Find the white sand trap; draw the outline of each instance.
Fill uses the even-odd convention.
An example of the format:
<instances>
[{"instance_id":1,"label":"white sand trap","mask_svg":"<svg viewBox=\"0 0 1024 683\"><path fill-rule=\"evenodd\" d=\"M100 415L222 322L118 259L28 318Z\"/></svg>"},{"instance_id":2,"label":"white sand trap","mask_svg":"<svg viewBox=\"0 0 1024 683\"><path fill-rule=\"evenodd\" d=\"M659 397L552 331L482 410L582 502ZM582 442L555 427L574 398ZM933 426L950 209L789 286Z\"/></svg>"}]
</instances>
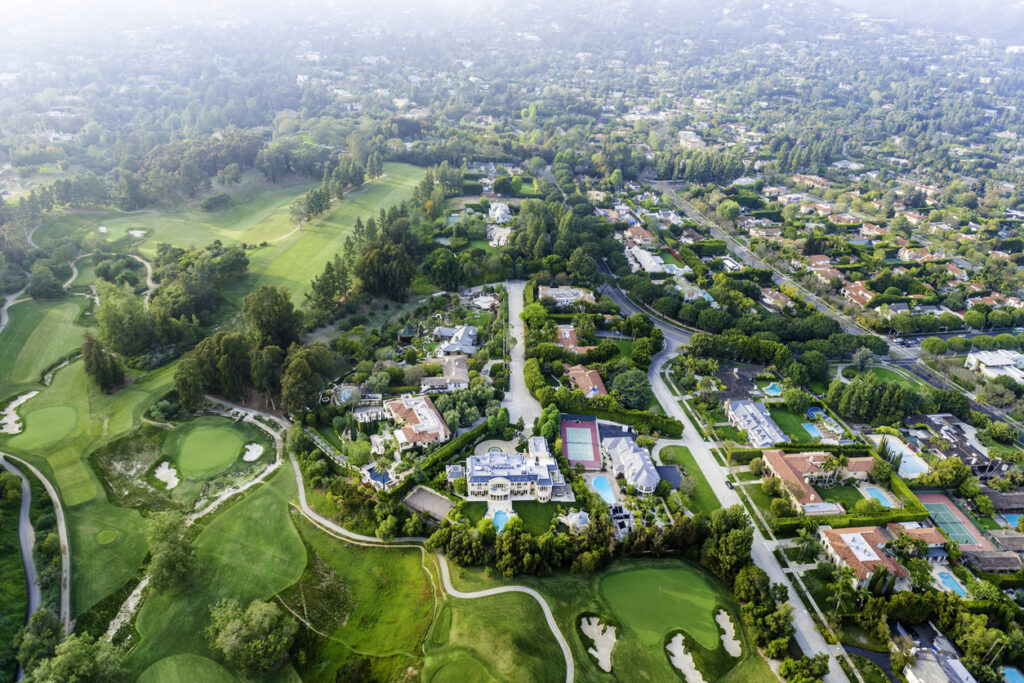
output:
<instances>
[{"instance_id":1,"label":"white sand trap","mask_svg":"<svg viewBox=\"0 0 1024 683\"><path fill-rule=\"evenodd\" d=\"M264 450L264 446L260 444L252 443L246 445L244 454L242 459L246 462L251 462L260 458Z\"/></svg>"},{"instance_id":2,"label":"white sand trap","mask_svg":"<svg viewBox=\"0 0 1024 683\"><path fill-rule=\"evenodd\" d=\"M716 615L716 620L719 626L725 631L721 638L722 644L730 656L735 657L739 657L742 653L741 644L735 637L735 633L734 626L728 613L724 610L720 609Z\"/></svg>"},{"instance_id":3,"label":"white sand trap","mask_svg":"<svg viewBox=\"0 0 1024 683\"><path fill-rule=\"evenodd\" d=\"M136 238L143 238L147 234L145 230L134 229L127 231L130 235Z\"/></svg>"},{"instance_id":4,"label":"white sand trap","mask_svg":"<svg viewBox=\"0 0 1024 683\"><path fill-rule=\"evenodd\" d=\"M170 465L169 461L163 461L158 467L154 474L156 478L165 483L168 490L175 488L179 483L179 479L176 470Z\"/></svg>"},{"instance_id":5,"label":"white sand trap","mask_svg":"<svg viewBox=\"0 0 1024 683\"><path fill-rule=\"evenodd\" d=\"M108 230L107 226L99 226L98 229L99 232L105 234L109 231Z\"/></svg>"},{"instance_id":6,"label":"white sand trap","mask_svg":"<svg viewBox=\"0 0 1024 683\"><path fill-rule=\"evenodd\" d=\"M22 424L19 416L17 412L17 408L38 394L38 391L33 391L22 395L11 402L5 409L0 417L0 433L7 434L19 434L22 430Z\"/></svg>"},{"instance_id":7,"label":"white sand trap","mask_svg":"<svg viewBox=\"0 0 1024 683\"><path fill-rule=\"evenodd\" d=\"M611 655L616 639L615 626L606 626L596 617L588 617L581 620L581 629L586 636L593 640L594 646L588 649L588 653L597 659L599 667L606 672L611 672Z\"/></svg>"},{"instance_id":8,"label":"white sand trap","mask_svg":"<svg viewBox=\"0 0 1024 683\"><path fill-rule=\"evenodd\" d=\"M684 676L688 683L705 683L704 679L702 675L695 665L692 656L686 652L682 634L677 633L665 648L669 653L671 662Z\"/></svg>"}]
</instances>

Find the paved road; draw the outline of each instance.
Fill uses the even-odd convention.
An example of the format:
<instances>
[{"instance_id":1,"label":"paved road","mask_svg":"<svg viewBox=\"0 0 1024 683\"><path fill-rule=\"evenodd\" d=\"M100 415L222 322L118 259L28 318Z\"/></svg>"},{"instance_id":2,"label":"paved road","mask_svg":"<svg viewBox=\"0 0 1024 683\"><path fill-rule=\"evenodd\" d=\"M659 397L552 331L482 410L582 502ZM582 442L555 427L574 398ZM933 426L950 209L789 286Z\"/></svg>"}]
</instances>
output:
<instances>
[{"instance_id":1,"label":"paved road","mask_svg":"<svg viewBox=\"0 0 1024 683\"><path fill-rule=\"evenodd\" d=\"M22 560L25 572L28 591L28 602L26 616L26 625L31 615L38 610L41 604L41 591L32 553L35 541L35 533L30 521L31 491L29 481L19 469L0 456L0 466L18 476L21 480L21 500L18 531ZM21 680L25 675L19 664L16 680Z\"/></svg>"},{"instance_id":2,"label":"paved road","mask_svg":"<svg viewBox=\"0 0 1024 683\"><path fill-rule=\"evenodd\" d=\"M680 406L678 397L673 395L661 377L661 371L675 354L678 346L666 344L666 348L654 357L649 372L649 380L659 402L669 415L681 421L684 426L682 438L671 443L685 445L690 451L721 504L726 507L742 503L736 491L725 486L727 472L715 458L711 451L712 444L705 442ZM823 652L829 655L829 673L825 679L826 683L837 683L848 680L838 663L836 657L838 646L831 646L826 643L793 586L774 555L770 545L755 526L751 556L755 564L766 572L772 582L785 584L789 590L789 602L793 609L793 622L796 629L795 637L802 650L809 654Z\"/></svg>"},{"instance_id":3,"label":"paved road","mask_svg":"<svg viewBox=\"0 0 1024 683\"><path fill-rule=\"evenodd\" d=\"M0 460L11 462L16 461L18 466L27 469L40 480L52 501L56 518L61 551L61 584L59 616L67 634L71 633L70 606L70 558L66 520L61 502L54 487L42 474L38 469L22 459L4 452L0 452Z\"/></svg>"},{"instance_id":4,"label":"paved road","mask_svg":"<svg viewBox=\"0 0 1024 683\"><path fill-rule=\"evenodd\" d=\"M508 302L510 333L514 343L510 352L510 390L503 399L502 406L508 408L511 423L516 423L519 418L523 419L525 427L528 431L540 415L542 410L538 401L530 395L525 383L524 373L525 355L525 330L521 317L524 307L525 282L521 281L508 281L506 285Z\"/></svg>"},{"instance_id":5,"label":"paved road","mask_svg":"<svg viewBox=\"0 0 1024 683\"><path fill-rule=\"evenodd\" d=\"M136 254L130 254L129 256L143 264L146 270L146 280L147 290L144 296L144 307L148 310L149 301L152 294L159 286L152 278L153 269L152 264Z\"/></svg>"},{"instance_id":6,"label":"paved road","mask_svg":"<svg viewBox=\"0 0 1024 683\"><path fill-rule=\"evenodd\" d=\"M662 331L665 338L666 344L671 343L677 346L688 343L694 333L670 324L651 314L651 312L643 309L631 300L614 284L606 283L599 288L600 293L607 295L616 304L620 307L622 313L627 316L639 313L645 313L653 324Z\"/></svg>"}]
</instances>

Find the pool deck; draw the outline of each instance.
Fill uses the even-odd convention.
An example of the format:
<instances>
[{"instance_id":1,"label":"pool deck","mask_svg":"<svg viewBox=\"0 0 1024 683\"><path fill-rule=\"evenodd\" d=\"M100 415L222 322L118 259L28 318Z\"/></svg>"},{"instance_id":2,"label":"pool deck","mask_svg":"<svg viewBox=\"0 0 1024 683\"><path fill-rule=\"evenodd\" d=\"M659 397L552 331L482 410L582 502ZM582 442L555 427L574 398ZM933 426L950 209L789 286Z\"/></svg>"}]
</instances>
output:
<instances>
[{"instance_id":1,"label":"pool deck","mask_svg":"<svg viewBox=\"0 0 1024 683\"><path fill-rule=\"evenodd\" d=\"M858 487L858 489L865 498L876 499L867 489L878 489L884 497L889 501L889 509L897 509L903 507L900 501L894 497L891 493L882 486L875 484L871 484L863 481Z\"/></svg>"},{"instance_id":2,"label":"pool deck","mask_svg":"<svg viewBox=\"0 0 1024 683\"><path fill-rule=\"evenodd\" d=\"M586 483L589 488L604 499L600 492L596 488L593 483L595 477L603 476L609 481L611 492L617 501L621 501L621 495L619 490L619 486L614 476L611 472L594 472L584 474L584 478Z\"/></svg>"},{"instance_id":3,"label":"pool deck","mask_svg":"<svg viewBox=\"0 0 1024 683\"><path fill-rule=\"evenodd\" d=\"M932 570L932 574L934 581L933 585L941 591L949 593L955 593L952 588L947 587L943 582L940 573L945 572L950 574L953 578L961 587L967 595L967 589L962 583L952 572L949 566L945 565L933 565Z\"/></svg>"}]
</instances>

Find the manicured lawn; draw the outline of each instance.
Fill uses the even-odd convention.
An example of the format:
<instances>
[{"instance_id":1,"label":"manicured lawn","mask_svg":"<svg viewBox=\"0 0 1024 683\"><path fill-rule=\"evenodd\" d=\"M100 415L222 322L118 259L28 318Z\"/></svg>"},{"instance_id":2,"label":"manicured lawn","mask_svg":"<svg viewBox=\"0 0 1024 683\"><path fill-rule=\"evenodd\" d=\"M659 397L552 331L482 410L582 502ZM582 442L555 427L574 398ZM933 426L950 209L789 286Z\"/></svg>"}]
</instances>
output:
<instances>
[{"instance_id":1,"label":"manicured lawn","mask_svg":"<svg viewBox=\"0 0 1024 683\"><path fill-rule=\"evenodd\" d=\"M9 324L0 336L0 397L7 397L17 390L39 388L40 376L43 370L58 359L80 347L85 329L74 324L82 309L84 299L80 297L70 297L65 300L50 302L25 301L9 308Z\"/></svg>"},{"instance_id":2,"label":"manicured lawn","mask_svg":"<svg viewBox=\"0 0 1024 683\"><path fill-rule=\"evenodd\" d=\"M738 481L756 481L761 479L761 476L755 474L751 472L740 472L734 475Z\"/></svg>"},{"instance_id":3,"label":"manicured lawn","mask_svg":"<svg viewBox=\"0 0 1024 683\"><path fill-rule=\"evenodd\" d=\"M739 431L730 425L722 425L720 426L715 426L714 430L719 439L723 441L730 440L741 444Z\"/></svg>"},{"instance_id":4,"label":"manicured lawn","mask_svg":"<svg viewBox=\"0 0 1024 683\"><path fill-rule=\"evenodd\" d=\"M207 683L235 683L238 679L228 670L218 663L210 659L192 654L181 654L162 659L151 666L139 677L138 683L186 683L190 681L203 681Z\"/></svg>"},{"instance_id":5,"label":"manicured lawn","mask_svg":"<svg viewBox=\"0 0 1024 683\"><path fill-rule=\"evenodd\" d=\"M173 591L150 593L141 606L135 623L141 639L126 663L136 675L164 657L185 653L209 656L203 632L209 621L209 608L219 600L230 597L245 606L254 599L268 600L276 593L298 580L306 564L306 551L290 517L288 503L296 494L291 468L282 468L276 475L210 521L195 540L196 566L195 580L188 587Z\"/></svg>"},{"instance_id":6,"label":"manicured lawn","mask_svg":"<svg viewBox=\"0 0 1024 683\"><path fill-rule=\"evenodd\" d=\"M487 503L480 501L473 501L466 504L463 514L474 526L485 516L487 509Z\"/></svg>"},{"instance_id":7,"label":"manicured lawn","mask_svg":"<svg viewBox=\"0 0 1024 683\"><path fill-rule=\"evenodd\" d=\"M238 305L248 292L265 285L288 287L295 302L301 302L313 276L319 274L328 260L343 249L345 238L351 233L357 218L366 219L411 197L413 189L423 175L423 170L409 164L385 164L385 176L374 180L337 201L328 213L304 226L302 230L290 235L290 223L283 226L277 236L289 235L251 252L248 273L224 292L226 298ZM287 217L288 203L280 208ZM147 244L154 244L151 239Z\"/></svg>"},{"instance_id":8,"label":"manicured lawn","mask_svg":"<svg viewBox=\"0 0 1024 683\"><path fill-rule=\"evenodd\" d=\"M870 374L875 376L881 381L898 383L909 389L918 390L922 389L922 384L918 381L907 377L891 369L879 367L869 367L862 374Z\"/></svg>"},{"instance_id":9,"label":"manicured lawn","mask_svg":"<svg viewBox=\"0 0 1024 683\"><path fill-rule=\"evenodd\" d=\"M307 662L299 665L303 680L336 680L340 664L351 649L373 657L374 680L395 680L408 666L415 666L433 617L435 602L434 588L422 566L423 558L419 549L411 548L368 548L351 545L323 533L301 518L297 518L297 526L308 555L300 596L291 588L280 595L287 603L301 610L304 602L308 614L321 621L315 581L310 581L310 568L321 562L326 565L346 599L342 601L344 614L326 615L326 623L317 623L318 630L326 627L330 639L316 638L314 647L307 651Z\"/></svg>"},{"instance_id":10,"label":"manicured lawn","mask_svg":"<svg viewBox=\"0 0 1024 683\"><path fill-rule=\"evenodd\" d=\"M559 505L550 503L539 503L535 501L514 501L513 508L522 519L526 530L537 537L548 530L551 520L557 512Z\"/></svg>"},{"instance_id":11,"label":"manicured lawn","mask_svg":"<svg viewBox=\"0 0 1024 683\"><path fill-rule=\"evenodd\" d=\"M168 442L173 442L176 435L177 454L176 463L181 473L186 477L194 479L206 478L226 469L240 456L243 445L243 438L233 427L232 422L225 418L202 418L175 429L168 437Z\"/></svg>"},{"instance_id":12,"label":"manicured lawn","mask_svg":"<svg viewBox=\"0 0 1024 683\"><path fill-rule=\"evenodd\" d=\"M661 461L665 464L674 464L683 467L688 475L692 476L696 482L696 487L691 505L694 513L704 512L709 513L721 507L720 503L711 488L705 477L688 448L683 446L669 446L660 451Z\"/></svg>"},{"instance_id":13,"label":"manicured lawn","mask_svg":"<svg viewBox=\"0 0 1024 683\"><path fill-rule=\"evenodd\" d=\"M784 408L769 407L769 411L772 418L783 432L787 434L792 442L797 443L808 443L814 441L809 433L803 428L802 423L811 421L805 415L798 415Z\"/></svg>"},{"instance_id":14,"label":"manicured lawn","mask_svg":"<svg viewBox=\"0 0 1024 683\"><path fill-rule=\"evenodd\" d=\"M749 640L737 606L728 589L698 566L680 559L620 559L601 572L590 574L559 573L543 578L521 576L509 581L493 570L452 568L454 586L462 590L476 590L509 583L525 585L539 591L545 597L573 653L577 681L623 680L674 681L682 678L669 662L663 643L672 632L684 631L693 642L695 659L709 681L741 682L771 680L772 674ZM597 616L616 626L617 640L612 653L612 671L610 676L598 668L595 659L586 652L592 643L579 630L580 619L584 614ZM729 611L743 650L740 659L729 658L717 639L718 631L713 619L718 606ZM522 622L517 631L525 644L542 641L554 644L540 622ZM563 680L564 668L559 667L526 677L530 680ZM550 656L552 664L561 664L561 658L556 650ZM715 649L705 651L700 642L710 643ZM459 670L472 678L473 669Z\"/></svg>"},{"instance_id":15,"label":"manicured lawn","mask_svg":"<svg viewBox=\"0 0 1024 683\"><path fill-rule=\"evenodd\" d=\"M618 348L621 354L626 356L630 356L633 342L631 340L615 339L611 339L612 343Z\"/></svg>"},{"instance_id":16,"label":"manicured lawn","mask_svg":"<svg viewBox=\"0 0 1024 683\"><path fill-rule=\"evenodd\" d=\"M865 499L858 489L852 486L836 486L832 488L814 487L818 492L824 501L828 502L839 503L848 511L852 511L855 504L859 501Z\"/></svg>"}]
</instances>

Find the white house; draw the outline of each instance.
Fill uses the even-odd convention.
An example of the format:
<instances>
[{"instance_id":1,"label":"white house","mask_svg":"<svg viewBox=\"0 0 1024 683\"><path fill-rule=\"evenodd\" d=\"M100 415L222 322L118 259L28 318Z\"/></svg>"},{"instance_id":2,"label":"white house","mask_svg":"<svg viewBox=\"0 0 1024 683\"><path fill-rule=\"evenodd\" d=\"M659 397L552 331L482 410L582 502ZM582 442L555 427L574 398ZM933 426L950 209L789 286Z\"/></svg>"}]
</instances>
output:
<instances>
[{"instance_id":1,"label":"white house","mask_svg":"<svg viewBox=\"0 0 1024 683\"><path fill-rule=\"evenodd\" d=\"M973 351L969 353L965 362L965 367L970 370L979 372L986 377L993 378L999 376L1007 376L1018 382L1024 383L1024 354L1019 352L1001 349L995 350Z\"/></svg>"},{"instance_id":2,"label":"white house","mask_svg":"<svg viewBox=\"0 0 1024 683\"><path fill-rule=\"evenodd\" d=\"M633 485L640 494L650 494L654 492L661 479L651 459L649 452L637 445L635 440L629 437L614 437L602 439L601 448L612 461L612 471L617 476L623 476L628 485Z\"/></svg>"},{"instance_id":3,"label":"white house","mask_svg":"<svg viewBox=\"0 0 1024 683\"><path fill-rule=\"evenodd\" d=\"M502 202L496 202L491 204L489 210L489 221L492 222L502 224L512 220L512 215L508 206L508 205Z\"/></svg>"},{"instance_id":4,"label":"white house","mask_svg":"<svg viewBox=\"0 0 1024 683\"><path fill-rule=\"evenodd\" d=\"M756 448L766 448L775 444L788 442L789 438L772 419L768 410L763 404L745 400L731 400L726 403L725 410L727 419L737 430L746 430L749 444Z\"/></svg>"},{"instance_id":5,"label":"white house","mask_svg":"<svg viewBox=\"0 0 1024 683\"><path fill-rule=\"evenodd\" d=\"M468 364L466 357L462 355L446 356L439 359L443 375L439 377L422 377L421 382L421 392L426 393L448 393L469 388L470 382Z\"/></svg>"},{"instance_id":6,"label":"white house","mask_svg":"<svg viewBox=\"0 0 1024 683\"><path fill-rule=\"evenodd\" d=\"M555 490L565 486L565 480L543 437L531 437L527 454L498 452L494 451L468 457L465 466L449 466L446 471L449 481L465 476L467 483L467 495L472 498L483 498L492 503L508 503L513 500L535 500L539 502L549 502Z\"/></svg>"}]
</instances>

